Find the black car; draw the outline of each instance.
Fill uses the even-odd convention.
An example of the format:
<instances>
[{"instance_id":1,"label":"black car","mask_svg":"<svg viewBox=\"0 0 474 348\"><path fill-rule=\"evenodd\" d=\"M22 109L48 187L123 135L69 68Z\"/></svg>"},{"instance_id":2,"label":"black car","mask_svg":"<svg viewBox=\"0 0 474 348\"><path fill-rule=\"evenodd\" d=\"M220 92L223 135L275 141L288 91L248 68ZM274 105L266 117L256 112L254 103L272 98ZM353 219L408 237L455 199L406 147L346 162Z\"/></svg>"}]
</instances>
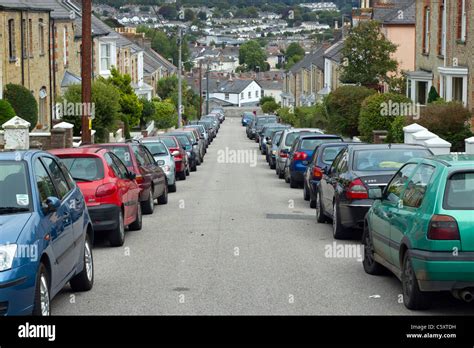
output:
<instances>
[{"instance_id":1,"label":"black car","mask_svg":"<svg viewBox=\"0 0 474 348\"><path fill-rule=\"evenodd\" d=\"M303 196L306 201L310 201L310 208L316 208L316 196L318 187L324 172L327 171L332 164L334 160L341 150L346 147L347 143L336 142L338 143L325 143L318 145L311 158L309 161L307 168L304 174L303 185L304 189L303 192Z\"/></svg>"},{"instance_id":2,"label":"black car","mask_svg":"<svg viewBox=\"0 0 474 348\"><path fill-rule=\"evenodd\" d=\"M271 169L275 169L276 167L276 153L278 149L279 142L283 133L283 129L276 131L272 133L269 140L267 140L267 154L266 159Z\"/></svg>"},{"instance_id":3,"label":"black car","mask_svg":"<svg viewBox=\"0 0 474 348\"><path fill-rule=\"evenodd\" d=\"M275 123L267 123L269 124L265 124L259 134L259 147L263 155L266 155L267 151L267 145L270 140L271 143L271 135L276 131L291 128L291 125Z\"/></svg>"},{"instance_id":4,"label":"black car","mask_svg":"<svg viewBox=\"0 0 474 348\"><path fill-rule=\"evenodd\" d=\"M432 152L428 149L418 145L396 144L349 144L337 156L329 169L325 171L318 187L316 199L317 221L321 223L327 222L329 218L333 220L333 235L335 239L347 239L354 236L353 228L362 229L365 216L373 202L368 195L369 188L379 188L384 189L392 177L402 165L413 158L422 158L432 156Z\"/></svg>"},{"instance_id":5,"label":"black car","mask_svg":"<svg viewBox=\"0 0 474 348\"><path fill-rule=\"evenodd\" d=\"M255 136L254 138L257 143L259 142L261 134L263 127L267 124L275 124L279 123L279 120L277 116L273 115L265 115L267 116L263 116L257 117L257 121L255 124Z\"/></svg>"},{"instance_id":6,"label":"black car","mask_svg":"<svg viewBox=\"0 0 474 348\"><path fill-rule=\"evenodd\" d=\"M193 141L189 132L171 132L163 134L166 135L173 136L177 138L180 143L182 147L187 153L189 160L189 166L191 171L196 171L197 169L197 165L198 161L196 153L193 150Z\"/></svg>"}]
</instances>

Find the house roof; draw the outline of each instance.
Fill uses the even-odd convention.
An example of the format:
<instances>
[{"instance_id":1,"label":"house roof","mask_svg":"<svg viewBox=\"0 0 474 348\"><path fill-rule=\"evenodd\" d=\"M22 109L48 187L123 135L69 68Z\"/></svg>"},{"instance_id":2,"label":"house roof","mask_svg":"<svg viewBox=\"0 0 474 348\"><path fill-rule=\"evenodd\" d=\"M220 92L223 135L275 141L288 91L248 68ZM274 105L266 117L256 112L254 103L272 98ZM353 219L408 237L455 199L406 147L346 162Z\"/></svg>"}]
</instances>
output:
<instances>
[{"instance_id":1,"label":"house roof","mask_svg":"<svg viewBox=\"0 0 474 348\"><path fill-rule=\"evenodd\" d=\"M299 71L301 68L310 69L312 64L316 65L318 67L323 70L324 70L324 55L325 51L324 47L319 47L314 51L308 54L300 61L293 66L290 70L290 72L295 73Z\"/></svg>"},{"instance_id":2,"label":"house roof","mask_svg":"<svg viewBox=\"0 0 474 348\"><path fill-rule=\"evenodd\" d=\"M344 46L344 42L345 41L341 40L337 42L334 45L327 49L324 55L324 57L332 60L336 62L336 63L340 63L341 62L342 54L342 50Z\"/></svg>"},{"instance_id":3,"label":"house roof","mask_svg":"<svg viewBox=\"0 0 474 348\"><path fill-rule=\"evenodd\" d=\"M45 1L45 4L36 2L37 1L29 0L2 0L0 4L0 8L13 9L35 10L36 11L41 10L47 12L51 12L53 16L54 10L52 6L48 6L46 5L52 1ZM66 14L69 15L69 13Z\"/></svg>"},{"instance_id":4,"label":"house roof","mask_svg":"<svg viewBox=\"0 0 474 348\"><path fill-rule=\"evenodd\" d=\"M278 80L257 80L258 84L260 85L262 89L267 90L282 90L283 88L283 82Z\"/></svg>"},{"instance_id":5,"label":"house roof","mask_svg":"<svg viewBox=\"0 0 474 348\"><path fill-rule=\"evenodd\" d=\"M77 84L81 84L81 80L82 81L80 77L75 75L68 71L65 71L61 84L61 88L69 87L69 86Z\"/></svg>"},{"instance_id":6,"label":"house roof","mask_svg":"<svg viewBox=\"0 0 474 348\"><path fill-rule=\"evenodd\" d=\"M373 9L373 19L379 21L385 25L396 24L411 24L415 25L416 21L416 0L399 0L397 1L393 1L390 5L375 7Z\"/></svg>"},{"instance_id":7,"label":"house roof","mask_svg":"<svg viewBox=\"0 0 474 348\"><path fill-rule=\"evenodd\" d=\"M222 80L210 78L209 81L209 93L221 93L238 94L242 92L246 88L254 81L261 86L258 82L252 79L242 79L226 80ZM199 94L199 79L187 78L188 85L195 91ZM202 80L202 90L205 91L207 90L207 81L204 77Z\"/></svg>"}]
</instances>

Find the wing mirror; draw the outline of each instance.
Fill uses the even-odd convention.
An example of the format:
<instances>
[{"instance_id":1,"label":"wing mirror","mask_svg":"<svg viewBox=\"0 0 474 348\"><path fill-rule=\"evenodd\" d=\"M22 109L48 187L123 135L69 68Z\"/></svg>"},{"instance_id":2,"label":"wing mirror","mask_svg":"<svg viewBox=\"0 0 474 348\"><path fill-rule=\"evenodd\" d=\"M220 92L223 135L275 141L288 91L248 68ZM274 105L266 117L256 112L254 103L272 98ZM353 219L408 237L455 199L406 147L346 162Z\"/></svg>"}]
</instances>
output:
<instances>
[{"instance_id":1,"label":"wing mirror","mask_svg":"<svg viewBox=\"0 0 474 348\"><path fill-rule=\"evenodd\" d=\"M59 198L52 196L51 196L47 198L42 205L44 214L48 214L54 212L58 210L61 204L61 202Z\"/></svg>"},{"instance_id":2,"label":"wing mirror","mask_svg":"<svg viewBox=\"0 0 474 348\"><path fill-rule=\"evenodd\" d=\"M127 173L127 178L131 179L129 180L134 180L136 179L136 175L135 173L130 171L130 172Z\"/></svg>"}]
</instances>

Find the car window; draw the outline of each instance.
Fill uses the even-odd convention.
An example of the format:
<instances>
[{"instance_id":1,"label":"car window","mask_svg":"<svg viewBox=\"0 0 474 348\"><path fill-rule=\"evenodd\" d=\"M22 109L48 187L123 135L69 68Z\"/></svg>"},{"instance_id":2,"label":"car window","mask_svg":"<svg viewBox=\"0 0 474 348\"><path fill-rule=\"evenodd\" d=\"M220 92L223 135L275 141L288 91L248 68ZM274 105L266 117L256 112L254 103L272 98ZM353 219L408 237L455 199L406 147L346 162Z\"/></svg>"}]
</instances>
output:
<instances>
[{"instance_id":1,"label":"car window","mask_svg":"<svg viewBox=\"0 0 474 348\"><path fill-rule=\"evenodd\" d=\"M132 148L133 148L133 152L139 166L144 166L148 164L149 164L143 152L138 145L133 145Z\"/></svg>"},{"instance_id":2,"label":"car window","mask_svg":"<svg viewBox=\"0 0 474 348\"><path fill-rule=\"evenodd\" d=\"M145 147L155 156L164 156L168 154L167 148L166 147L163 143L159 142L146 142L148 143L144 143Z\"/></svg>"},{"instance_id":3,"label":"car window","mask_svg":"<svg viewBox=\"0 0 474 348\"><path fill-rule=\"evenodd\" d=\"M411 163L404 166L397 172L388 185L386 189L385 198L389 201L396 203L400 201L402 192L417 165L413 163Z\"/></svg>"},{"instance_id":4,"label":"car window","mask_svg":"<svg viewBox=\"0 0 474 348\"><path fill-rule=\"evenodd\" d=\"M127 167L131 167L134 165L133 164L130 152L128 146L111 146L106 148L110 150L113 154L115 154Z\"/></svg>"},{"instance_id":5,"label":"car window","mask_svg":"<svg viewBox=\"0 0 474 348\"><path fill-rule=\"evenodd\" d=\"M103 166L101 159L96 157L65 157L67 158L62 158L62 162L67 168L73 176L74 180L79 181L94 181L103 179L104 175Z\"/></svg>"},{"instance_id":6,"label":"car window","mask_svg":"<svg viewBox=\"0 0 474 348\"><path fill-rule=\"evenodd\" d=\"M346 151L341 151L338 155L334 161L332 165L332 169L331 173L338 173L339 171L340 161L341 163L343 156L347 153L347 149Z\"/></svg>"},{"instance_id":7,"label":"car window","mask_svg":"<svg viewBox=\"0 0 474 348\"><path fill-rule=\"evenodd\" d=\"M458 173L455 173L448 178L443 205L443 208L449 210L474 210L474 172L462 172Z\"/></svg>"},{"instance_id":8,"label":"car window","mask_svg":"<svg viewBox=\"0 0 474 348\"><path fill-rule=\"evenodd\" d=\"M435 171L435 167L423 164L417 169L408 182L407 187L403 194L403 202L404 206L419 208L421 205L426 192L427 186L428 186Z\"/></svg>"},{"instance_id":9,"label":"car window","mask_svg":"<svg viewBox=\"0 0 474 348\"><path fill-rule=\"evenodd\" d=\"M385 148L381 149L359 150L355 152L354 161L354 170L359 171L394 171L399 169L404 164L414 158L422 158L430 155L429 151L425 149L415 149Z\"/></svg>"},{"instance_id":10,"label":"car window","mask_svg":"<svg viewBox=\"0 0 474 348\"><path fill-rule=\"evenodd\" d=\"M115 167L118 172L119 178L126 179L127 179L128 170L124 163L118 157L113 154L109 154L111 155L111 158L115 165Z\"/></svg>"},{"instance_id":11,"label":"car window","mask_svg":"<svg viewBox=\"0 0 474 348\"><path fill-rule=\"evenodd\" d=\"M55 187L51 178L45 168L42 162L38 159L36 159L34 165L35 177L38 190L40 198L40 202L45 202L48 197L57 197L57 193Z\"/></svg>"},{"instance_id":12,"label":"car window","mask_svg":"<svg viewBox=\"0 0 474 348\"><path fill-rule=\"evenodd\" d=\"M168 147L177 147L177 145L174 139L172 138L166 137L162 137L164 138L158 138ZM145 145L148 146L148 144Z\"/></svg>"},{"instance_id":13,"label":"car window","mask_svg":"<svg viewBox=\"0 0 474 348\"><path fill-rule=\"evenodd\" d=\"M26 166L26 162L22 161L0 161L0 208L8 208L10 207L27 209L30 208L32 201L29 188L29 177Z\"/></svg>"},{"instance_id":14,"label":"car window","mask_svg":"<svg viewBox=\"0 0 474 348\"><path fill-rule=\"evenodd\" d=\"M150 163L151 164L155 164L155 160L153 156L148 149L144 146L143 149L144 152L147 158L147 159ZM161 144L163 145L166 152L164 153L168 154L168 152L165 145Z\"/></svg>"},{"instance_id":15,"label":"car window","mask_svg":"<svg viewBox=\"0 0 474 348\"><path fill-rule=\"evenodd\" d=\"M63 161L61 161L60 160L59 165L65 177L69 187L71 189L75 187L76 187L75 181L74 180L70 172L66 166L65 165Z\"/></svg>"},{"instance_id":16,"label":"car window","mask_svg":"<svg viewBox=\"0 0 474 348\"><path fill-rule=\"evenodd\" d=\"M66 180L58 164L54 159L47 157L42 157L41 159L46 167L48 168L56 188L59 196L58 198L63 199L67 195L70 190Z\"/></svg>"},{"instance_id":17,"label":"car window","mask_svg":"<svg viewBox=\"0 0 474 348\"><path fill-rule=\"evenodd\" d=\"M301 140L301 147L300 145L301 150L310 151L314 151L317 146L323 143L341 142L343 141L339 138L310 138L306 139Z\"/></svg>"},{"instance_id":18,"label":"car window","mask_svg":"<svg viewBox=\"0 0 474 348\"><path fill-rule=\"evenodd\" d=\"M342 173L346 173L348 170L348 152L346 151L341 158L338 164L337 171L339 174Z\"/></svg>"},{"instance_id":19,"label":"car window","mask_svg":"<svg viewBox=\"0 0 474 348\"><path fill-rule=\"evenodd\" d=\"M112 156L113 156L112 153L105 153L104 156L105 159L107 164L112 170L114 173L115 177L120 178L121 178L121 175L119 170L115 162L113 161Z\"/></svg>"},{"instance_id":20,"label":"car window","mask_svg":"<svg viewBox=\"0 0 474 348\"><path fill-rule=\"evenodd\" d=\"M323 150L322 159L321 157L322 162L328 165L331 165L336 157L339 153L344 147L342 146L340 147L328 147Z\"/></svg>"}]
</instances>

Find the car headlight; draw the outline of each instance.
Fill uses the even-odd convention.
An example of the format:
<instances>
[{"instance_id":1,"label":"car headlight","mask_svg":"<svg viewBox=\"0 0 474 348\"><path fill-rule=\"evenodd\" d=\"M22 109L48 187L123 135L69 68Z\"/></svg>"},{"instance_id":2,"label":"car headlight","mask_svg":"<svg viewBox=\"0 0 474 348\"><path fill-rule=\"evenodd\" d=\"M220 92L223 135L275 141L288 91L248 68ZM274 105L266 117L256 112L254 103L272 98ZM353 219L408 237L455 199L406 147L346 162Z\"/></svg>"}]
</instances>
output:
<instances>
[{"instance_id":1,"label":"car headlight","mask_svg":"<svg viewBox=\"0 0 474 348\"><path fill-rule=\"evenodd\" d=\"M0 271L5 271L11 269L12 265L17 249L17 245L15 244L9 244L7 245L0 245Z\"/></svg>"},{"instance_id":2,"label":"car headlight","mask_svg":"<svg viewBox=\"0 0 474 348\"><path fill-rule=\"evenodd\" d=\"M160 167L161 166L165 165L165 161L163 160L158 160L157 163Z\"/></svg>"}]
</instances>

